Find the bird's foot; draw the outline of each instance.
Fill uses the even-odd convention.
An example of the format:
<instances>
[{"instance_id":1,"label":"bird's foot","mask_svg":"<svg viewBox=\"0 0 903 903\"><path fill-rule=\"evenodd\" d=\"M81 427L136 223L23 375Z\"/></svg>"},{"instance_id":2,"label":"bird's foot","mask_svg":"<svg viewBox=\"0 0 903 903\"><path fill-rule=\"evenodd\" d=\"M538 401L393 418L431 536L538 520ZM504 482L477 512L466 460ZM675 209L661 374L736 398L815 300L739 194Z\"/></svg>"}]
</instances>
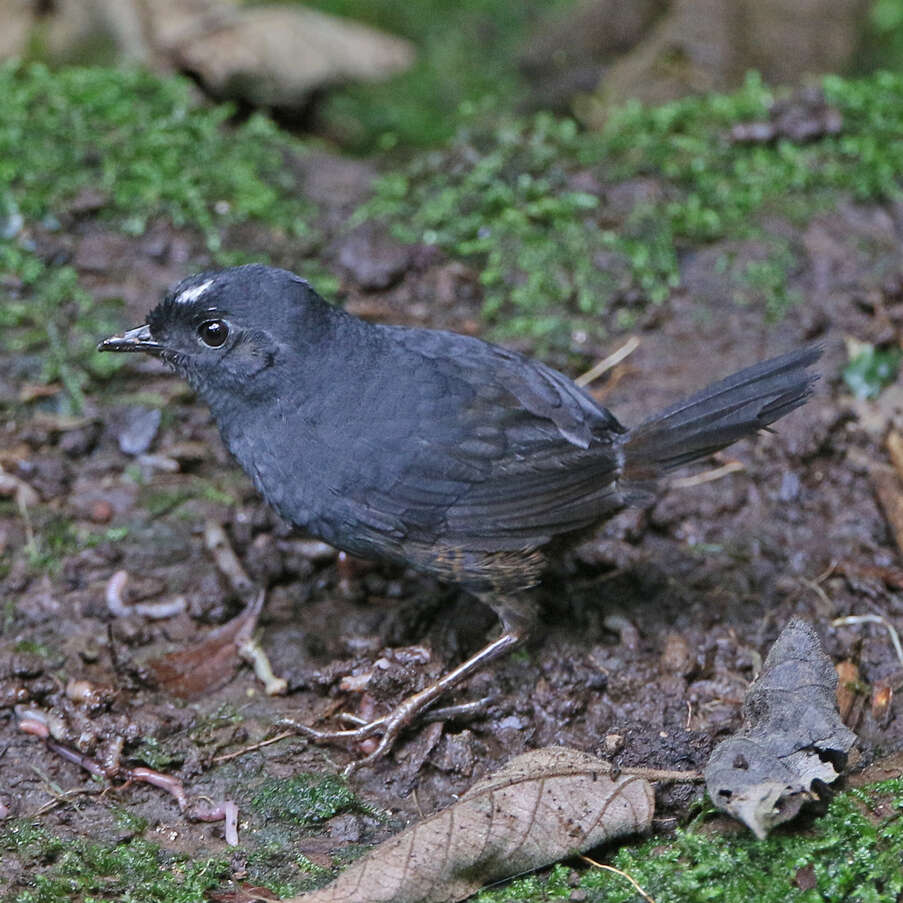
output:
<instances>
[{"instance_id":1,"label":"bird's foot","mask_svg":"<svg viewBox=\"0 0 903 903\"><path fill-rule=\"evenodd\" d=\"M346 778L360 768L370 765L387 754L394 745L402 731L416 719L418 715L441 695L444 691L437 682L403 700L388 714L353 728L336 730L323 730L309 726L292 723L292 728L315 743L333 743L342 742L361 743L379 737L378 743L362 758L354 760L345 767L343 773ZM359 721L353 716L345 716L347 720Z\"/></svg>"},{"instance_id":2,"label":"bird's foot","mask_svg":"<svg viewBox=\"0 0 903 903\"><path fill-rule=\"evenodd\" d=\"M387 754L392 748L401 732L446 692L470 676L490 661L507 652L521 641L519 633L507 632L430 685L405 699L386 715L355 727L341 730L322 730L287 719L280 721L280 726L293 730L315 743L361 742L379 736L379 742L366 756L350 763L343 771L346 778L362 767L370 765ZM486 701L481 699L477 704L450 707L445 713L450 717L462 714L467 710L474 711Z\"/></svg>"}]
</instances>

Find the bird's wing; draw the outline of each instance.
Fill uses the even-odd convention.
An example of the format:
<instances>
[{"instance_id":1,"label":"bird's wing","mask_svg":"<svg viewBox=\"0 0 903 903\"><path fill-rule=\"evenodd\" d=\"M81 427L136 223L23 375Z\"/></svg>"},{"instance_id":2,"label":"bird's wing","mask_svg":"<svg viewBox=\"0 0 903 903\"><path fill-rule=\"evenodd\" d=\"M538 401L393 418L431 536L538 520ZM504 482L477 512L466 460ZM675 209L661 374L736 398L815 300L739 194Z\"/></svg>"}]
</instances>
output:
<instances>
[{"instance_id":1,"label":"bird's wing","mask_svg":"<svg viewBox=\"0 0 903 903\"><path fill-rule=\"evenodd\" d=\"M358 516L404 535L402 542L440 542L452 548L497 551L538 546L557 534L580 529L622 505L617 497L618 437L625 431L618 421L561 373L510 351L448 333L400 331L398 337L417 363L413 379L407 379L404 406L392 419L403 428L383 430L381 458L394 463L380 478L358 487Z\"/></svg>"}]
</instances>

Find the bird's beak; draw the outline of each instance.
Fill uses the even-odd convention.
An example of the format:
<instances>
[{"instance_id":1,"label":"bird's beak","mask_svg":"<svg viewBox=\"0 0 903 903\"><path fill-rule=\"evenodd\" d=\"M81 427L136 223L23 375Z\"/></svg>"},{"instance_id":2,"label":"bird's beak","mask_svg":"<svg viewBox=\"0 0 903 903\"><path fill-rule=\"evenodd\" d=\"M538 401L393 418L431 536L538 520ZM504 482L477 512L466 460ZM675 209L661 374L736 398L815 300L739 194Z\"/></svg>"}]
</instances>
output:
<instances>
[{"instance_id":1,"label":"bird's beak","mask_svg":"<svg viewBox=\"0 0 903 903\"><path fill-rule=\"evenodd\" d=\"M162 348L160 344L153 340L149 327L145 324L125 332L122 336L113 336L100 342L97 347L97 351L132 352L140 351L154 355L158 355Z\"/></svg>"}]
</instances>

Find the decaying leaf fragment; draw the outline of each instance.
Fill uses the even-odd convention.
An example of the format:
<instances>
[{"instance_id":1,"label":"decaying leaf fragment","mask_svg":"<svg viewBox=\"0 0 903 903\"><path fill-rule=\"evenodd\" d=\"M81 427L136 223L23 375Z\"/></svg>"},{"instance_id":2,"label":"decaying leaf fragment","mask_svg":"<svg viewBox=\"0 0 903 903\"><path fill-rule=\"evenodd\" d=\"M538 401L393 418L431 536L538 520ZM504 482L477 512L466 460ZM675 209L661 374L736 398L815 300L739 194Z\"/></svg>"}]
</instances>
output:
<instances>
[{"instance_id":1,"label":"decaying leaf fragment","mask_svg":"<svg viewBox=\"0 0 903 903\"><path fill-rule=\"evenodd\" d=\"M837 673L810 624L794 617L779 636L765 660L762 672L749 688L744 704L744 729L716 747L705 770L706 787L714 804L746 824L761 840L771 828L796 816L802 805L819 798L817 782L832 783L837 777L857 736L842 723L836 704Z\"/></svg>"},{"instance_id":2,"label":"decaying leaf fragment","mask_svg":"<svg viewBox=\"0 0 903 903\"><path fill-rule=\"evenodd\" d=\"M514 757L504 768L478 782L457 803L416 824L381 845L343 872L333 883L317 891L292 898L291 903L452 903L466 898L486 883L535 869L618 836L649 830L654 808L654 794L648 780L633 776L609 777L607 763L588 754L567 748L545 748Z\"/></svg>"},{"instance_id":3,"label":"decaying leaf fragment","mask_svg":"<svg viewBox=\"0 0 903 903\"><path fill-rule=\"evenodd\" d=\"M225 624L211 630L197 643L187 648L152 659L146 663L158 684L174 695L187 699L195 698L220 686L230 679L240 663L241 650L252 637L264 600L264 593L260 592L242 612Z\"/></svg>"}]
</instances>

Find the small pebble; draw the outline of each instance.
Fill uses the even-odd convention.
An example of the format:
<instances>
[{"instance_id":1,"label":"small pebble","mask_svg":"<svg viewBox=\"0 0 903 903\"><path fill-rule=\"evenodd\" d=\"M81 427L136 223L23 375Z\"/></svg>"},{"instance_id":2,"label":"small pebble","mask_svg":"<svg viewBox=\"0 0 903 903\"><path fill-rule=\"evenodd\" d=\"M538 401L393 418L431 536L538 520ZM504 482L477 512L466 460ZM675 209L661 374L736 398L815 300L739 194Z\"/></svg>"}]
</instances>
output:
<instances>
[{"instance_id":1,"label":"small pebble","mask_svg":"<svg viewBox=\"0 0 903 903\"><path fill-rule=\"evenodd\" d=\"M660 660L662 669L669 673L687 675L693 671L695 664L695 656L687 641L678 633L670 631L666 637Z\"/></svg>"},{"instance_id":2,"label":"small pebble","mask_svg":"<svg viewBox=\"0 0 903 903\"><path fill-rule=\"evenodd\" d=\"M127 410L122 426L117 437L118 443L121 451L130 456L136 456L147 452L154 440L160 425L162 414L159 408L147 408L136 406Z\"/></svg>"},{"instance_id":3,"label":"small pebble","mask_svg":"<svg viewBox=\"0 0 903 903\"><path fill-rule=\"evenodd\" d=\"M779 497L782 502L791 502L796 500L800 494L801 486L799 478L795 472L788 471L783 474L781 485L779 492Z\"/></svg>"},{"instance_id":4,"label":"small pebble","mask_svg":"<svg viewBox=\"0 0 903 903\"><path fill-rule=\"evenodd\" d=\"M114 513L113 508L109 501L99 499L92 503L90 510L90 518L93 523L106 523L110 521Z\"/></svg>"}]
</instances>

